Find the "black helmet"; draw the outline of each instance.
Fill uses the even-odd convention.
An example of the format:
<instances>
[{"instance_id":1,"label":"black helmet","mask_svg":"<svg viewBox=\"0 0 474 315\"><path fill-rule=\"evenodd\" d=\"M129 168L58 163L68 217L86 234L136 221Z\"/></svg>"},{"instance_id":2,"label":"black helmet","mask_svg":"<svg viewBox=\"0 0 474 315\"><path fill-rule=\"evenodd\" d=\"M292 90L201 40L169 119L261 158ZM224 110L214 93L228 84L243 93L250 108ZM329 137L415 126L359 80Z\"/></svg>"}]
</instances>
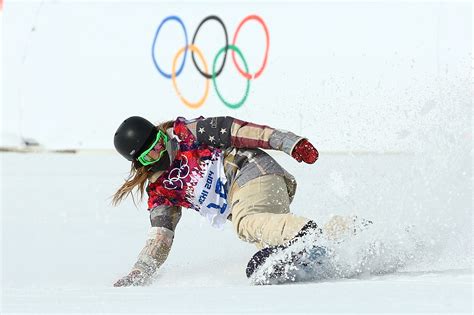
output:
<instances>
[{"instance_id":1,"label":"black helmet","mask_svg":"<svg viewBox=\"0 0 474 315\"><path fill-rule=\"evenodd\" d=\"M156 135L157 129L152 123L144 118L137 116L132 116L123 121L117 130L114 136L114 146L119 153L129 161L136 159L145 148L147 144L151 143Z\"/></svg>"}]
</instances>

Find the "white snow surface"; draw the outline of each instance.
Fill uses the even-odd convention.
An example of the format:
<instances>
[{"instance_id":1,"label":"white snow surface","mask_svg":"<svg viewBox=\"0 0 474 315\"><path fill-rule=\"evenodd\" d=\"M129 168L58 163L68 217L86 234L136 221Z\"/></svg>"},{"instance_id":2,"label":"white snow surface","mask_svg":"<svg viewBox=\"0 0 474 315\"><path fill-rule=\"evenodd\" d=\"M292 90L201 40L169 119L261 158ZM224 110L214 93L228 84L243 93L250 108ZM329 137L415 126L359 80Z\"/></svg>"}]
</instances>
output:
<instances>
[{"instance_id":1,"label":"white snow surface","mask_svg":"<svg viewBox=\"0 0 474 315\"><path fill-rule=\"evenodd\" d=\"M341 256L348 265L340 277L318 281L270 286L252 286L245 276L245 265L257 248L238 239L230 222L221 230L214 229L193 210L184 210L170 255L150 287L113 288L112 283L129 271L144 243L149 226L145 203L139 203L137 210L130 199L115 209L110 204L110 197L126 175L129 165L118 154L29 154L1 153L2 257L2 313L144 313L330 313L335 312L358 313L388 312L403 313L472 313L472 221L470 157L462 154L455 164L451 158L444 161L436 156L398 155L322 155L315 165L298 164L289 157L272 151L273 156L298 178L299 186L291 211L323 223L333 214L354 214L374 220L375 226L345 244ZM362 264L357 253L364 252L368 243L375 240L385 244L385 249ZM412 226L411 238L402 237L405 226ZM424 243L424 247L415 249L413 239ZM393 260L401 262L398 268L393 268Z\"/></svg>"}]
</instances>

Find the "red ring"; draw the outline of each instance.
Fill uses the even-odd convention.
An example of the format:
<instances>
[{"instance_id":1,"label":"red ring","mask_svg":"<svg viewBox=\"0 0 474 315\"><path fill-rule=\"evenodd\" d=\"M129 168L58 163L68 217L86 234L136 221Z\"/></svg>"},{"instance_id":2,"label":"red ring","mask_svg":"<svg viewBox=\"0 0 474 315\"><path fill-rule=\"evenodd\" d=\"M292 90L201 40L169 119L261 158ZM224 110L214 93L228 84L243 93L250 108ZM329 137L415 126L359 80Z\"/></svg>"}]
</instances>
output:
<instances>
[{"instance_id":1,"label":"red ring","mask_svg":"<svg viewBox=\"0 0 474 315\"><path fill-rule=\"evenodd\" d=\"M266 23L264 22L262 18L256 15L249 15L240 22L234 35L233 41L232 45L236 45L237 36L241 28L244 24L250 20L255 20L261 24L264 29L266 36L266 48L263 63L260 69L253 75L250 74L241 69L236 60L235 51L232 51L232 56L233 62L236 67L241 74L248 80L255 79L259 77L263 71L265 67L267 62L270 42L269 33Z\"/></svg>"}]
</instances>

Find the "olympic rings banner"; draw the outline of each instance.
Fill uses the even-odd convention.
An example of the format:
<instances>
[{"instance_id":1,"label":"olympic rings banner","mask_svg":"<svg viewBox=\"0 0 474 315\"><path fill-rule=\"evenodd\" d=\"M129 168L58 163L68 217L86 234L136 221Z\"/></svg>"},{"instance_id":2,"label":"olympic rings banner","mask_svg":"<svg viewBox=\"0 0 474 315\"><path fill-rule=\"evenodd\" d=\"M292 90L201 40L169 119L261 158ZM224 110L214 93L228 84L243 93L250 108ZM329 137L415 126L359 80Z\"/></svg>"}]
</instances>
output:
<instances>
[{"instance_id":1,"label":"olympic rings banner","mask_svg":"<svg viewBox=\"0 0 474 315\"><path fill-rule=\"evenodd\" d=\"M156 30L152 46L152 58L155 66L160 75L167 79L171 79L175 92L183 103L190 108L197 109L203 105L208 96L209 88L209 80L212 80L215 91L222 103L232 109L236 109L242 106L247 99L250 87L250 81L259 78L266 66L268 56L270 41L269 33L267 25L261 17L257 15L250 15L244 18L239 24L233 36L232 44L229 45L227 29L222 19L215 15L208 16L201 21L196 29L192 38L191 44L189 44L187 31L183 21L179 16L172 15L163 19ZM255 73L251 74L248 68L247 62L242 52L238 47L236 43L239 32L243 25L251 20L255 20L263 27L266 38L266 46L263 61L260 67ZM155 48L157 39L163 25L169 22L177 22L182 29L184 34L184 46L178 50L172 61L172 68L171 73L165 73L159 65L155 55ZM218 87L217 78L221 73L225 65L227 54L230 49L233 63L236 69L247 81L245 93L241 100L235 103L231 103L225 100ZM225 35L225 45L218 51L213 60L211 73L209 72L208 65L201 51L195 43L197 35L201 27L207 22L212 20L217 21L221 26ZM196 102L192 102L186 99L181 93L178 87L176 78L181 74L185 65L187 55L190 50L192 59L195 69L206 79L204 95ZM242 69L237 62L236 57L236 53L242 61L245 69ZM196 54L205 68L201 69L196 62ZM185 55L177 70L177 64L178 58L183 54ZM223 59L221 65L217 68L217 61L223 53Z\"/></svg>"}]
</instances>

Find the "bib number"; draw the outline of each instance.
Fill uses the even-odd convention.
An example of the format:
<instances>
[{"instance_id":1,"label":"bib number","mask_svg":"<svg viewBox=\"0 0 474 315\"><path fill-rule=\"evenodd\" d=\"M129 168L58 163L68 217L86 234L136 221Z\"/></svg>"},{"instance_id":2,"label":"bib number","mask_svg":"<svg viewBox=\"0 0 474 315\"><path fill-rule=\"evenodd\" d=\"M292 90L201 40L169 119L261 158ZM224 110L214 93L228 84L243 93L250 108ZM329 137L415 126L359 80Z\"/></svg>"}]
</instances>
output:
<instances>
[{"instance_id":1,"label":"bib number","mask_svg":"<svg viewBox=\"0 0 474 315\"><path fill-rule=\"evenodd\" d=\"M218 209L221 214L224 214L227 208L227 188L225 184L223 184L220 178L218 178L216 183L215 192L217 194L223 199L223 203L222 206L219 205L215 203L209 203L206 208L211 208Z\"/></svg>"}]
</instances>

